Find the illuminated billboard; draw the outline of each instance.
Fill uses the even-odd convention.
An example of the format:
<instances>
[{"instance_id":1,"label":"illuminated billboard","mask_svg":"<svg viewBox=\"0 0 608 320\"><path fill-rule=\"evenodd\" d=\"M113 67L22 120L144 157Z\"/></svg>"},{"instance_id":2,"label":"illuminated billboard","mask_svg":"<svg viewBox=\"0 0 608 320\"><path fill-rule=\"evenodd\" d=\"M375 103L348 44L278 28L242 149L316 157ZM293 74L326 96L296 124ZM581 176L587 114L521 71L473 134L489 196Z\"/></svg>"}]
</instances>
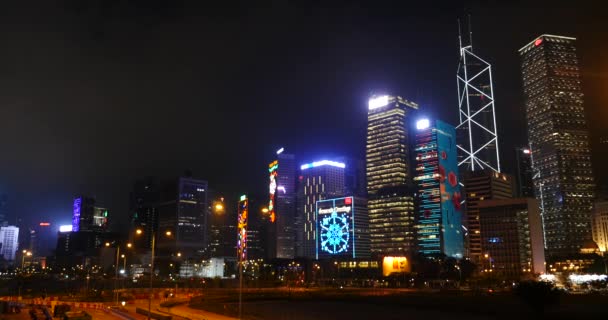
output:
<instances>
[{"instance_id":1,"label":"illuminated billboard","mask_svg":"<svg viewBox=\"0 0 608 320\"><path fill-rule=\"evenodd\" d=\"M81 210L82 206L82 200L84 200L80 197L74 199L73 206L72 228L72 231L79 231L80 223Z\"/></svg>"},{"instance_id":2,"label":"illuminated billboard","mask_svg":"<svg viewBox=\"0 0 608 320\"><path fill-rule=\"evenodd\" d=\"M399 273L407 273L411 272L411 267L406 257L394 257L388 256L383 258L382 268L383 276L388 276L392 274Z\"/></svg>"},{"instance_id":3,"label":"illuminated billboard","mask_svg":"<svg viewBox=\"0 0 608 320\"><path fill-rule=\"evenodd\" d=\"M269 200L268 211L270 222L273 223L276 221L276 214L275 210L276 202L276 193L278 189L277 183L278 173L278 159L269 164L269 192L270 198Z\"/></svg>"},{"instance_id":4,"label":"illuminated billboard","mask_svg":"<svg viewBox=\"0 0 608 320\"><path fill-rule=\"evenodd\" d=\"M316 236L316 259L340 256L356 258L355 243L355 211L353 197L340 198L316 201Z\"/></svg>"},{"instance_id":5,"label":"illuminated billboard","mask_svg":"<svg viewBox=\"0 0 608 320\"><path fill-rule=\"evenodd\" d=\"M238 230L237 247L237 256L240 261L245 261L247 258L247 232L248 210L248 198L244 195L240 197L238 205L237 232Z\"/></svg>"}]
</instances>

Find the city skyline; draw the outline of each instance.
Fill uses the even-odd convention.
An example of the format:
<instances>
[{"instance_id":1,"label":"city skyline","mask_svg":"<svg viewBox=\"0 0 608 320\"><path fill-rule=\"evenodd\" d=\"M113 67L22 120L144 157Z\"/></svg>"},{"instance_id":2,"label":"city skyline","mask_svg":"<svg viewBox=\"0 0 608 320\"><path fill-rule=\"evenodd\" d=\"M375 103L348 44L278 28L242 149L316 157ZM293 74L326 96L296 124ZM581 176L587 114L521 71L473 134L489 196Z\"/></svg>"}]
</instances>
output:
<instances>
[{"instance_id":1,"label":"city skyline","mask_svg":"<svg viewBox=\"0 0 608 320\"><path fill-rule=\"evenodd\" d=\"M337 77L332 80L326 73L308 74L288 88L284 86L282 95L301 97L313 90L312 100L300 99L287 113L269 91L252 95L254 108L237 108L232 111L252 117L237 117L234 132L216 142L205 138L230 123L225 113L217 113L215 94L189 90L187 98L175 98L187 92L173 90L171 95L144 95L142 100L133 100L152 85L143 82L130 93L120 94L127 86L116 78L118 67L142 58L140 51L125 45L117 31L124 27L127 33L138 34L144 32L125 23L145 19L137 14L122 16L118 14L123 8L110 8L109 14L97 7L82 11L77 8L48 8L53 12L72 17L95 15L102 21L78 32L49 20L44 20L66 34L48 39L70 44L60 48L51 47L48 57L52 62L60 52L67 55L66 69L40 68L38 84L45 84L52 75L65 74L65 88L80 88L75 96L56 86L52 97L45 91L35 92L31 98L22 90L11 90L13 94L5 98L3 136L12 137L23 128L30 128L22 139L4 139L6 154L1 163L0 187L9 197L8 219L13 225L17 216L30 224L52 220L57 224L69 224L73 196L81 193L92 195L117 218L112 223L121 224L121 219L128 211L128 194L135 179L150 175L177 176L185 169L192 169L195 177L208 180L211 188L235 196L241 193L263 196L267 179L259 169L272 160L267 156L283 145L302 159L331 158L345 155L363 158L365 118L367 99L372 92L389 91L410 98L420 104L423 111L432 114L445 111L447 123L456 124L456 90L453 77L457 54L457 17L464 14L458 5L447 5L445 13L430 12L430 8L421 4L419 14L411 23L434 27L418 35L407 29L406 22L392 22L399 27L382 38L377 36L392 26L385 19L389 14L370 7L367 28L357 26L355 33L366 36L356 42L337 25L327 22L324 13L313 10L313 19L302 27L287 24L298 33L285 49L293 52L301 42L306 51L294 61L278 59L264 50L253 55L272 66L271 76L264 76L259 86L274 84L278 75L284 75L282 66L297 66L311 59L314 66L331 66ZM512 39L500 38L508 32L480 13L491 11L489 7L473 6L470 10L476 50L494 59L495 95L499 132L523 126L523 98L519 97L521 83L518 72L507 70L518 66L517 49L539 34L552 33L578 37L588 113L601 115L596 119L606 119L599 107L604 98L598 89L605 77L605 71L591 50L606 30L592 28L600 21L591 19L585 28L574 23L562 26L557 23L567 10L559 7L553 8L554 16L527 20L525 25L514 26ZM154 30L166 30L172 35L184 28L198 28L215 21L208 17L193 20L201 10L186 15L180 8L169 8L168 13L157 8L148 8L150 15L157 18ZM181 128L186 136L198 137L184 140L192 149L172 149L152 128L159 126L165 130ZM250 154L258 154L249 161L243 161L232 153L234 139L255 131L260 136L243 148ZM524 145L527 139L520 134L501 143L501 153L506 172L515 173L509 145ZM309 142L300 134L307 128L290 126L292 118L320 119L313 135L318 143ZM159 50L159 45L171 40L154 38L143 42L151 51L153 58L143 59L146 64L171 60ZM306 38L306 29L319 20L328 31L313 29L313 35L333 35L338 41L334 45ZM220 125L195 126L181 115L190 112L216 119ZM508 7L496 18L506 20L510 17L534 15L523 7ZM101 80L74 84L83 76L73 71L84 66L91 72L99 72ZM287 5L264 14L272 24L286 23L278 14L279 9L296 9ZM411 50L404 44L391 44L391 38L409 37L422 45ZM6 8L22 17L38 17L39 13L21 8ZM147 139L158 141L156 152L138 146L136 142ZM183 37L174 46L192 54L203 47L189 47ZM279 120L269 130L259 124L271 113ZM74 125L72 119L75 115L88 118L92 126ZM111 72L85 65L95 61L109 64ZM140 80L143 69L133 68L126 73L134 80ZM105 88L109 94L94 94L102 98L100 103L90 98L98 88ZM416 56L389 54L392 49L413 51ZM592 140L602 135L591 117ZM363 11L355 6L346 9L356 17L363 17ZM238 86L245 94L257 90L243 83ZM186 64L202 69L201 62L188 58ZM426 53L437 53L436 60L417 58ZM15 44L7 56L19 54L22 47ZM35 84L33 78L18 78L17 83ZM574 22L587 12L585 7L574 14ZM76 48L83 44L87 57L80 57ZM186 77L179 83L195 85L198 81ZM36 113L54 105L55 114ZM38 54L31 54L35 62L47 66ZM163 110L163 105L178 105L177 110ZM125 53L124 58L111 59L112 53ZM321 83L312 89L306 84L320 79ZM347 63L339 63L337 57L347 54ZM160 81L170 71L164 70L155 79ZM377 50L363 49L362 44L375 45ZM346 80L347 72L355 72L354 80ZM138 121L128 130L126 119ZM281 35L274 33L263 39L269 41ZM155 161L146 160L156 153L162 155ZM248 61L255 71L261 63ZM87 54L99 49L98 59ZM238 32L243 25L237 25L228 34ZM251 71L241 81L260 73ZM319 48L329 51L327 55L319 55ZM26 60L18 60L15 65L23 67ZM160 83L167 89L172 85L164 80ZM355 18L345 18L348 25L352 25ZM30 151L44 152L44 158ZM211 106L194 111L208 102ZM427 17L434 17L430 22L420 21ZM362 63L361 67L349 68L353 64ZM160 96L162 103L151 102ZM509 111L516 107L521 114ZM29 193L40 195L33 200ZM261 29L257 21L249 21ZM75 21L75 27L85 22ZM42 40L32 35L34 42ZM214 169L219 163L222 170Z\"/></svg>"}]
</instances>

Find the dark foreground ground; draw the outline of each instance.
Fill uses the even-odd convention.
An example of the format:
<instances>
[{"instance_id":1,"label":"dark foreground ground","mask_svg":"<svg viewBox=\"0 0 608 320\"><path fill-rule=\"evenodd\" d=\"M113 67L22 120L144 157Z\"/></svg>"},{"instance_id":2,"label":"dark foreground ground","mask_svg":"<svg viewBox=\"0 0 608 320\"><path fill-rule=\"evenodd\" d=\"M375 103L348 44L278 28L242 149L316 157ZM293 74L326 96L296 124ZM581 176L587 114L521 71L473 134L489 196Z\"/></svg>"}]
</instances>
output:
<instances>
[{"instance_id":1,"label":"dark foreground ground","mask_svg":"<svg viewBox=\"0 0 608 320\"><path fill-rule=\"evenodd\" d=\"M526 303L510 293L486 295L461 292L429 292L394 290L299 290L275 289L245 292L243 300L243 318L253 320L270 319L274 320L363 319L391 320L396 319L423 319L427 320L444 319L550 319L608 319L608 295L565 295L561 297L559 303L545 308L532 308L530 303ZM238 295L233 291L208 291L203 297L192 303L192 307L230 316L237 316L238 308ZM539 306L532 301L532 305Z\"/></svg>"}]
</instances>

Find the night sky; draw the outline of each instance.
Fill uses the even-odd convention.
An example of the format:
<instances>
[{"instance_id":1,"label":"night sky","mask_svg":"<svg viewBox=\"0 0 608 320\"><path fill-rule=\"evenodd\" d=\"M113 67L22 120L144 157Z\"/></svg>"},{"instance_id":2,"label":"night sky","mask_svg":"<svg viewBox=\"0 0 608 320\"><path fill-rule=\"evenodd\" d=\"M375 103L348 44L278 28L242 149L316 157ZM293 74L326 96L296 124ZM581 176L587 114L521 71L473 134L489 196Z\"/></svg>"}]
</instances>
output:
<instances>
[{"instance_id":1,"label":"night sky","mask_svg":"<svg viewBox=\"0 0 608 320\"><path fill-rule=\"evenodd\" d=\"M48 220L54 223L70 223L72 197L79 193L94 195L100 204L109 207L115 223L126 222L129 192L135 179L149 175L164 177L178 176L187 168L197 177L209 180L210 187L230 197L243 192L262 194L266 191L266 166L279 146L298 156L300 162L334 156L347 155L364 158L367 99L372 92L390 92L420 103L424 113L455 123L458 109L455 74L458 61L457 17L472 14L474 51L493 64L494 85L503 165L508 173L513 167L514 147L526 142L519 64L518 49L543 33L577 37L595 158L607 158L594 142L608 132L602 124L608 122L608 14L590 1L546 2L531 5L511 0L508 5L493 1L443 4L437 1L353 2L329 5L322 2L251 1L242 3L222 1L223 7L201 5L201 1L73 1L17 1L0 4L0 189L8 194L11 224L19 217L26 223Z\"/></svg>"}]
</instances>

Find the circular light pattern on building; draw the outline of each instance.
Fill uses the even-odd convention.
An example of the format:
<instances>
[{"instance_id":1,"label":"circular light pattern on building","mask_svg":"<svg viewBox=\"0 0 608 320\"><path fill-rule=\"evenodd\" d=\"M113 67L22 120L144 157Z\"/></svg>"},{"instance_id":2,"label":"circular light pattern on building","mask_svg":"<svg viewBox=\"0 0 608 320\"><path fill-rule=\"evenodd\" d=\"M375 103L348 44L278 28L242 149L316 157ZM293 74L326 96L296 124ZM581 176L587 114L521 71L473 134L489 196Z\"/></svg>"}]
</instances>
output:
<instances>
[{"instance_id":1,"label":"circular light pattern on building","mask_svg":"<svg viewBox=\"0 0 608 320\"><path fill-rule=\"evenodd\" d=\"M335 210L329 217L324 217L320 224L321 228L320 237L322 250L330 254L336 254L346 252L349 246L348 244L350 235L347 214L343 213L338 214Z\"/></svg>"}]
</instances>

